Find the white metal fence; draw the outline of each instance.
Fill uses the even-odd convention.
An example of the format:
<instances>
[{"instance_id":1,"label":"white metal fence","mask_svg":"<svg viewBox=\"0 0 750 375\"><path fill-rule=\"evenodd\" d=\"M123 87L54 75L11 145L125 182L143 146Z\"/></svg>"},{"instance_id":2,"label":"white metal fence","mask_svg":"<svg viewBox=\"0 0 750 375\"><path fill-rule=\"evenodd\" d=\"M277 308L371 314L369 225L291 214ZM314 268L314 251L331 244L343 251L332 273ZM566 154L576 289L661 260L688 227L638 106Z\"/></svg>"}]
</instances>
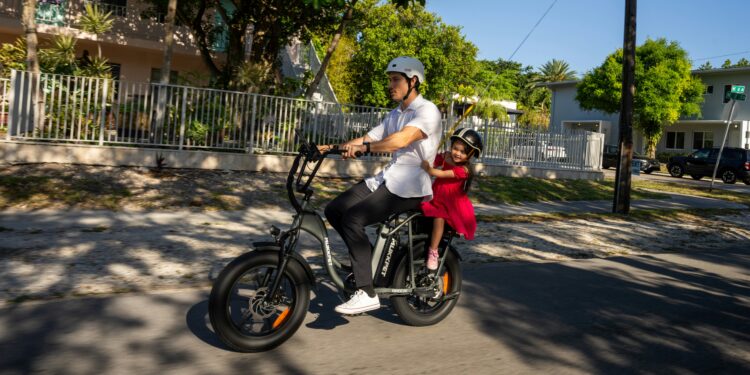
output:
<instances>
[{"instance_id":1,"label":"white metal fence","mask_svg":"<svg viewBox=\"0 0 750 375\"><path fill-rule=\"evenodd\" d=\"M0 78L0 136L3 132L7 134L8 122L8 108L9 90L10 82L8 79Z\"/></svg>"},{"instance_id":2,"label":"white metal fence","mask_svg":"<svg viewBox=\"0 0 750 375\"><path fill-rule=\"evenodd\" d=\"M0 93L6 105L0 107L0 115L7 112L7 123L6 140L59 142L110 145L170 148L184 150L211 150L256 153L294 153L298 148L293 129L298 129L317 144L338 143L360 136L380 122L388 110L381 108L311 101L298 99L193 87L126 82L103 79L45 74L36 77L27 72L13 71L10 80L0 81ZM600 169L604 135L587 132L555 134L520 129L514 124L480 120L472 126L484 136L485 148L481 161L487 164L590 170ZM444 117L443 129L446 133L456 119Z\"/></svg>"}]
</instances>

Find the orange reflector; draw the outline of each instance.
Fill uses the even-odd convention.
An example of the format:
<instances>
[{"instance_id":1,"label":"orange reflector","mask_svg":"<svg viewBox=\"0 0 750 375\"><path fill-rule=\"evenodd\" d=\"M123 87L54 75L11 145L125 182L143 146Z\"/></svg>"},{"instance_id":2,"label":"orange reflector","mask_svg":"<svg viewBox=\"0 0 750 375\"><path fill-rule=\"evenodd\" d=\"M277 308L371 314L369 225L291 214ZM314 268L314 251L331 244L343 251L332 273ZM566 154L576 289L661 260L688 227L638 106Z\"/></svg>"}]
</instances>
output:
<instances>
[{"instance_id":1,"label":"orange reflector","mask_svg":"<svg viewBox=\"0 0 750 375\"><path fill-rule=\"evenodd\" d=\"M285 320L291 310L292 309L287 308L277 317L273 323L272 328L275 329L279 327Z\"/></svg>"},{"instance_id":2,"label":"orange reflector","mask_svg":"<svg viewBox=\"0 0 750 375\"><path fill-rule=\"evenodd\" d=\"M450 281L448 272L446 271L442 277L443 285L443 293L444 295L448 293L449 285L449 281Z\"/></svg>"}]
</instances>

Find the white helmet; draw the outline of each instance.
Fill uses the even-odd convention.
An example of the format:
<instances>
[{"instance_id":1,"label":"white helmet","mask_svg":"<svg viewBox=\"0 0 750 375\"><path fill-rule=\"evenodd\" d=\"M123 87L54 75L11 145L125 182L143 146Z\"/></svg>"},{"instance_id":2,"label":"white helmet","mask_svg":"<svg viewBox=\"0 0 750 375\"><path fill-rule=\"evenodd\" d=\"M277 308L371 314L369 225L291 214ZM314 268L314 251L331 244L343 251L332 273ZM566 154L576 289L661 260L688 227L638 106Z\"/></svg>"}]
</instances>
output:
<instances>
[{"instance_id":1,"label":"white helmet","mask_svg":"<svg viewBox=\"0 0 750 375\"><path fill-rule=\"evenodd\" d=\"M424 65L418 60L414 58L405 56L400 56L390 61L386 69L386 73L396 72L405 74L408 78L411 78L416 75L420 84L425 84Z\"/></svg>"}]
</instances>

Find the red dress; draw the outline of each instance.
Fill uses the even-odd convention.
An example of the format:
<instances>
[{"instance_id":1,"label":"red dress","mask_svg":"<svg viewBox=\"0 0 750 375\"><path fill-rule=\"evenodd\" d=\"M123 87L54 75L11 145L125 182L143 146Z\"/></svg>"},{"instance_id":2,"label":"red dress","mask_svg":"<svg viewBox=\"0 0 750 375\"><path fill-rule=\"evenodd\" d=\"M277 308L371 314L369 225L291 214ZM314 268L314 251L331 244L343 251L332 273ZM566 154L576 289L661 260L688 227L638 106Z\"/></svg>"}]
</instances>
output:
<instances>
[{"instance_id":1,"label":"red dress","mask_svg":"<svg viewBox=\"0 0 750 375\"><path fill-rule=\"evenodd\" d=\"M449 225L468 240L473 240L476 227L476 220L473 207L466 193L463 189L464 183L469 176L463 166L456 166L445 162L443 154L440 154L436 157L434 167L442 166L444 171L452 170L456 178L437 178L434 182L432 187L433 191L433 199L428 202L422 202L421 208L425 216L430 217L437 217L445 219Z\"/></svg>"}]
</instances>

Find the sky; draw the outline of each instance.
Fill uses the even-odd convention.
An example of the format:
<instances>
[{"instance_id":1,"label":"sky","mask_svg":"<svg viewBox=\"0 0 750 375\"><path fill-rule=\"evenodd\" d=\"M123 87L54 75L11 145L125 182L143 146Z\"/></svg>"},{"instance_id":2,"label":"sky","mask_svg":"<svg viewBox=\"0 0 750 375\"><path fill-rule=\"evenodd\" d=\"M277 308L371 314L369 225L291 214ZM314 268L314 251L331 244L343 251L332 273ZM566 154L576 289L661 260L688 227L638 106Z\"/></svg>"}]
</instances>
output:
<instances>
[{"instance_id":1,"label":"sky","mask_svg":"<svg viewBox=\"0 0 750 375\"><path fill-rule=\"evenodd\" d=\"M750 0L639 0L637 4L636 44L640 45L647 39L665 38L679 43L687 52L695 68L709 60L714 67L719 67L728 58L735 62L743 57L750 59ZM565 60L580 75L600 65L608 54L623 46L625 0L557 0L553 7L513 57L514 61L537 68L553 58ZM494 60L500 58L507 59L555 0L426 0L426 8L440 17L446 24L460 26L465 37L479 48L478 58Z\"/></svg>"}]
</instances>

